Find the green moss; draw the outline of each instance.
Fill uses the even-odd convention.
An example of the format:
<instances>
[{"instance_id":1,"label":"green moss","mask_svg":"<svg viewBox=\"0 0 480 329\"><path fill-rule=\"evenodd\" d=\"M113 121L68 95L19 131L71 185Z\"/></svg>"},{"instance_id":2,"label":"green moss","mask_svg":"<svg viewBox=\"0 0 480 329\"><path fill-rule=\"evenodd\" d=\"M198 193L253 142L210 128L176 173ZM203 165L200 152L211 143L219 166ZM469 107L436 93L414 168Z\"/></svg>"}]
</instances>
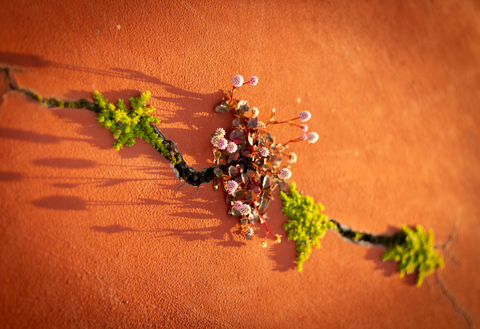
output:
<instances>
[{"instance_id":1,"label":"green moss","mask_svg":"<svg viewBox=\"0 0 480 329\"><path fill-rule=\"evenodd\" d=\"M321 203L315 204L313 198L309 196L303 196L297 191L295 182L290 185L290 196L281 190L280 195L284 205L282 212L291 219L283 226L288 232L287 239L295 241L297 252L297 267L298 271L302 271L303 267L303 263L309 256L312 250L312 246L321 247L320 240L325 234L327 229L334 229L335 225L327 219L326 215L322 213L325 209Z\"/></svg>"},{"instance_id":2,"label":"green moss","mask_svg":"<svg viewBox=\"0 0 480 329\"><path fill-rule=\"evenodd\" d=\"M34 92L28 90L24 90L22 89L26 95L30 96L38 102L47 106L52 107L65 107L65 102L62 100L55 98L43 98ZM66 105L72 105L69 107L78 107L76 106L78 105L73 102L71 102Z\"/></svg>"},{"instance_id":3,"label":"green moss","mask_svg":"<svg viewBox=\"0 0 480 329\"><path fill-rule=\"evenodd\" d=\"M434 248L434 237L433 230L429 230L428 238L422 226L417 225L415 231L404 225L403 228L404 233L407 235L404 243L387 250L382 256L383 261L392 260L398 262L398 268L400 273L400 277L403 278L405 274L410 274L418 270L417 286L421 286L425 276L432 273L436 267L444 268L443 257L436 252Z\"/></svg>"},{"instance_id":4,"label":"green moss","mask_svg":"<svg viewBox=\"0 0 480 329\"><path fill-rule=\"evenodd\" d=\"M359 232L355 232L355 234L353 238L354 241L358 241L365 235Z\"/></svg>"},{"instance_id":5,"label":"green moss","mask_svg":"<svg viewBox=\"0 0 480 329\"><path fill-rule=\"evenodd\" d=\"M131 146L135 144L135 138L139 138L143 139L157 149L160 153L166 157L168 161L175 165L181 161L180 155L176 152L170 149L163 143L163 139L156 134L151 124L160 122L158 118L149 114L155 110L155 108L146 104L150 97L150 92L146 91L139 96L130 98L131 109L129 111L122 100L118 99L117 105L108 102L108 99L104 98L98 91L94 91L93 96L95 103L99 108L99 112L97 118L99 124L111 130L115 139L113 146L116 150L120 150L124 145Z\"/></svg>"},{"instance_id":6,"label":"green moss","mask_svg":"<svg viewBox=\"0 0 480 329\"><path fill-rule=\"evenodd\" d=\"M33 92L29 92L30 96L36 100L41 103L43 103L43 98L37 94Z\"/></svg>"}]
</instances>

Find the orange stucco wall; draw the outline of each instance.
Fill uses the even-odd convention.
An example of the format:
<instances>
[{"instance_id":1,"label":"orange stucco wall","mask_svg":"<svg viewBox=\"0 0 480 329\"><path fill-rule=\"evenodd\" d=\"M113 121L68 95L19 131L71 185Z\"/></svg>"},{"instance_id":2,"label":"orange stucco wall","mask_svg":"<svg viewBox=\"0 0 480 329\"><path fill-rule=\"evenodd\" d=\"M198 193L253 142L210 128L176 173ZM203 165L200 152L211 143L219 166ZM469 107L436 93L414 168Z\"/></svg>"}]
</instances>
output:
<instances>
[{"instance_id":1,"label":"orange stucco wall","mask_svg":"<svg viewBox=\"0 0 480 329\"><path fill-rule=\"evenodd\" d=\"M149 89L162 132L174 141L191 166L199 169L211 165L210 135L217 127L230 128L231 117L212 111L235 74L259 76L259 85L244 87L236 94L261 110L260 118L267 118L274 107L279 117L288 119L305 109L314 114L308 125L321 136L317 144L296 144L291 147L299 156L299 163L292 165L292 180L305 192L324 204L328 216L356 229L380 234L397 230L404 224L434 228L439 245L453 237L444 254L446 267L416 289L414 276L399 279L395 263L381 263L382 248L359 246L346 242L335 232L328 232L320 249L315 249L300 274L294 269L295 243L285 240L261 249L259 241L245 242L235 229L235 219L228 217L223 192L214 192L210 184L196 188L181 185L165 159L143 141L116 153L111 133L98 125L93 112L45 107L8 88L5 72L0 74L0 292L0 323L5 328L203 327L282 328L464 328L480 326L479 236L480 196L480 7L476 1L176 1L47 1L16 0L0 3L0 66L9 68L15 86L32 90L43 96L75 100L98 90L111 100L130 97ZM269 206L270 229L285 236L279 198ZM280 139L290 137L293 131L287 127L276 128L273 133Z\"/></svg>"}]
</instances>

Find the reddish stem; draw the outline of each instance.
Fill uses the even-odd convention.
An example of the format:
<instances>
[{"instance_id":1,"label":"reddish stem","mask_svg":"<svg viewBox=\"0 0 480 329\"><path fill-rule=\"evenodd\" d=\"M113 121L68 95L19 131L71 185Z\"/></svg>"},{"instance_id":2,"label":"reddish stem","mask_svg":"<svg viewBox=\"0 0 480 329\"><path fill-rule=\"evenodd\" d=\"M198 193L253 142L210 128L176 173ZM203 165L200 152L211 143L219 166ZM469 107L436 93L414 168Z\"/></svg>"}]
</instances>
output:
<instances>
[{"instance_id":1,"label":"reddish stem","mask_svg":"<svg viewBox=\"0 0 480 329\"><path fill-rule=\"evenodd\" d=\"M233 100L233 94L235 90L241 87L241 86L239 87L237 87L233 86L232 91L231 97L230 98L230 102L234 101ZM245 82L241 85L244 86L242 85L248 84L251 82L249 81Z\"/></svg>"},{"instance_id":2,"label":"reddish stem","mask_svg":"<svg viewBox=\"0 0 480 329\"><path fill-rule=\"evenodd\" d=\"M245 239L246 239L245 234L245 232L243 224L241 224L242 230L241 232L244 238Z\"/></svg>"},{"instance_id":3,"label":"reddish stem","mask_svg":"<svg viewBox=\"0 0 480 329\"><path fill-rule=\"evenodd\" d=\"M282 144L284 147L288 145L290 143L299 142L303 141L300 136L299 138L293 139L284 144Z\"/></svg>"},{"instance_id":4,"label":"reddish stem","mask_svg":"<svg viewBox=\"0 0 480 329\"><path fill-rule=\"evenodd\" d=\"M267 237L269 233L273 235L274 236L276 235L272 233L269 229L266 223L266 220L264 220L264 224L266 228L267 232L266 237L265 235L265 239Z\"/></svg>"},{"instance_id":5,"label":"reddish stem","mask_svg":"<svg viewBox=\"0 0 480 329\"><path fill-rule=\"evenodd\" d=\"M290 121L294 121L300 118L301 117L298 117L294 118L290 120L282 121L278 121L270 122L266 125L271 124L281 124L288 123L292 125L292 122Z\"/></svg>"},{"instance_id":6,"label":"reddish stem","mask_svg":"<svg viewBox=\"0 0 480 329\"><path fill-rule=\"evenodd\" d=\"M237 88L233 86L231 94L230 101L231 103L233 100L233 96L234 92Z\"/></svg>"}]
</instances>

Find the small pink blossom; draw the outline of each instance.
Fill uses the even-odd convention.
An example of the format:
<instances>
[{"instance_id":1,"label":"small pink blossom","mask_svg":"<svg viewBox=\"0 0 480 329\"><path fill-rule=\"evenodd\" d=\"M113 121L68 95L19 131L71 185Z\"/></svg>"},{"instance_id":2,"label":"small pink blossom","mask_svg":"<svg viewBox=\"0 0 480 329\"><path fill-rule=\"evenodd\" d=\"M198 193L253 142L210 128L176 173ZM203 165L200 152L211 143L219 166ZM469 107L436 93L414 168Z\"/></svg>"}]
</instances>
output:
<instances>
[{"instance_id":1,"label":"small pink blossom","mask_svg":"<svg viewBox=\"0 0 480 329\"><path fill-rule=\"evenodd\" d=\"M224 137L225 135L225 130L222 128L218 128L215 133L214 135L219 138Z\"/></svg>"},{"instance_id":2,"label":"small pink blossom","mask_svg":"<svg viewBox=\"0 0 480 329\"><path fill-rule=\"evenodd\" d=\"M233 77L232 82L234 87L239 87L243 85L244 81L243 77L241 75L237 75Z\"/></svg>"},{"instance_id":3,"label":"small pink blossom","mask_svg":"<svg viewBox=\"0 0 480 329\"><path fill-rule=\"evenodd\" d=\"M234 208L238 211L240 211L242 209L243 205L244 204L240 201L235 201L233 207L234 205Z\"/></svg>"},{"instance_id":4,"label":"small pink blossom","mask_svg":"<svg viewBox=\"0 0 480 329\"><path fill-rule=\"evenodd\" d=\"M268 148L264 147L261 147L259 151L262 157L267 157L269 155L269 151Z\"/></svg>"},{"instance_id":5,"label":"small pink blossom","mask_svg":"<svg viewBox=\"0 0 480 329\"><path fill-rule=\"evenodd\" d=\"M225 186L228 194L232 194L236 191L238 187L238 183L237 182L233 180L230 180L226 182Z\"/></svg>"},{"instance_id":6,"label":"small pink blossom","mask_svg":"<svg viewBox=\"0 0 480 329\"><path fill-rule=\"evenodd\" d=\"M308 111L303 111L299 113L299 119L304 122L308 121L311 117L311 113Z\"/></svg>"},{"instance_id":7,"label":"small pink blossom","mask_svg":"<svg viewBox=\"0 0 480 329\"><path fill-rule=\"evenodd\" d=\"M304 124L303 125L302 123L301 128L303 132L307 132L308 130L308 125Z\"/></svg>"},{"instance_id":8,"label":"small pink blossom","mask_svg":"<svg viewBox=\"0 0 480 329\"><path fill-rule=\"evenodd\" d=\"M285 168L281 168L280 170L279 168L279 177L282 179L286 179L290 178L292 174L290 170Z\"/></svg>"},{"instance_id":9,"label":"small pink blossom","mask_svg":"<svg viewBox=\"0 0 480 329\"><path fill-rule=\"evenodd\" d=\"M212 145L216 147L219 137L217 136L213 136L215 137L212 137L211 141Z\"/></svg>"},{"instance_id":10,"label":"small pink blossom","mask_svg":"<svg viewBox=\"0 0 480 329\"><path fill-rule=\"evenodd\" d=\"M216 147L220 150L225 150L227 147L228 142L225 138L221 137L223 138L219 138L216 143Z\"/></svg>"},{"instance_id":11,"label":"small pink blossom","mask_svg":"<svg viewBox=\"0 0 480 329\"><path fill-rule=\"evenodd\" d=\"M236 152L238 147L236 146L238 145L233 142L229 142L227 146L227 151L231 154L232 154Z\"/></svg>"},{"instance_id":12,"label":"small pink blossom","mask_svg":"<svg viewBox=\"0 0 480 329\"><path fill-rule=\"evenodd\" d=\"M240 212L243 216L247 216L251 211L251 207L249 205L245 204L244 204L241 209Z\"/></svg>"},{"instance_id":13,"label":"small pink blossom","mask_svg":"<svg viewBox=\"0 0 480 329\"><path fill-rule=\"evenodd\" d=\"M257 79L259 78L255 76L251 76L249 80L250 84L254 86L257 84L259 79Z\"/></svg>"},{"instance_id":14,"label":"small pink blossom","mask_svg":"<svg viewBox=\"0 0 480 329\"><path fill-rule=\"evenodd\" d=\"M254 229L252 227L248 227L245 231L245 234L249 236L252 236L254 233Z\"/></svg>"},{"instance_id":15,"label":"small pink blossom","mask_svg":"<svg viewBox=\"0 0 480 329\"><path fill-rule=\"evenodd\" d=\"M303 133L302 135L301 133L300 139L303 141L308 139L307 134Z\"/></svg>"},{"instance_id":16,"label":"small pink blossom","mask_svg":"<svg viewBox=\"0 0 480 329\"><path fill-rule=\"evenodd\" d=\"M307 135L307 140L308 138L309 143L314 143L319 139L319 135L317 133L313 132L312 132Z\"/></svg>"}]
</instances>

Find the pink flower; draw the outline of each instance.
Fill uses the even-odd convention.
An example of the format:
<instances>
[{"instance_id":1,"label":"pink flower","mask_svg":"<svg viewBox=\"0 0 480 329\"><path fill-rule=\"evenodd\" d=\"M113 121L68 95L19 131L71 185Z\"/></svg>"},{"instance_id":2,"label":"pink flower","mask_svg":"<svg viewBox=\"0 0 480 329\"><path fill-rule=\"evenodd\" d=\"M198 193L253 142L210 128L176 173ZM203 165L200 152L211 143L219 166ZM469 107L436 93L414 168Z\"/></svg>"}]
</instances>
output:
<instances>
[{"instance_id":1,"label":"pink flower","mask_svg":"<svg viewBox=\"0 0 480 329\"><path fill-rule=\"evenodd\" d=\"M245 204L244 204L241 209L240 212L243 216L247 216L251 211L251 207L249 205Z\"/></svg>"},{"instance_id":2,"label":"pink flower","mask_svg":"<svg viewBox=\"0 0 480 329\"><path fill-rule=\"evenodd\" d=\"M212 137L211 141L212 145L216 147L217 145L217 141L218 143L219 137L217 136L213 136L215 137Z\"/></svg>"},{"instance_id":3,"label":"pink flower","mask_svg":"<svg viewBox=\"0 0 480 329\"><path fill-rule=\"evenodd\" d=\"M216 147L220 150L225 150L227 147L228 142L225 138L221 137L223 138L219 138L216 143Z\"/></svg>"},{"instance_id":4,"label":"pink flower","mask_svg":"<svg viewBox=\"0 0 480 329\"><path fill-rule=\"evenodd\" d=\"M234 205L234 208L238 211L240 211L242 209L243 205L244 204L240 201L235 201L233 207Z\"/></svg>"},{"instance_id":5,"label":"pink flower","mask_svg":"<svg viewBox=\"0 0 480 329\"><path fill-rule=\"evenodd\" d=\"M301 128L303 132L307 132L308 130L308 125L304 124L303 125L302 123Z\"/></svg>"},{"instance_id":6,"label":"pink flower","mask_svg":"<svg viewBox=\"0 0 480 329\"><path fill-rule=\"evenodd\" d=\"M307 140L308 138L309 143L315 143L319 138L318 134L314 132L312 132L307 135Z\"/></svg>"},{"instance_id":7,"label":"pink flower","mask_svg":"<svg viewBox=\"0 0 480 329\"><path fill-rule=\"evenodd\" d=\"M235 153L237 150L237 144L236 144L233 142L229 142L227 146L227 151L231 154Z\"/></svg>"},{"instance_id":8,"label":"pink flower","mask_svg":"<svg viewBox=\"0 0 480 329\"><path fill-rule=\"evenodd\" d=\"M301 133L300 139L303 141L308 139L307 134L303 133L302 135Z\"/></svg>"},{"instance_id":9,"label":"pink flower","mask_svg":"<svg viewBox=\"0 0 480 329\"><path fill-rule=\"evenodd\" d=\"M239 87L243 85L244 81L243 77L241 75L237 75L233 77L232 82L234 87Z\"/></svg>"},{"instance_id":10,"label":"pink flower","mask_svg":"<svg viewBox=\"0 0 480 329\"><path fill-rule=\"evenodd\" d=\"M222 128L218 128L215 133L214 135L219 138L224 137L225 135L225 130Z\"/></svg>"},{"instance_id":11,"label":"pink flower","mask_svg":"<svg viewBox=\"0 0 480 329\"><path fill-rule=\"evenodd\" d=\"M252 227L248 227L245 231L245 234L249 236L252 236L254 233L254 229Z\"/></svg>"},{"instance_id":12,"label":"pink flower","mask_svg":"<svg viewBox=\"0 0 480 329\"><path fill-rule=\"evenodd\" d=\"M299 113L299 119L304 122L308 121L311 117L311 113L307 111L303 111Z\"/></svg>"},{"instance_id":13,"label":"pink flower","mask_svg":"<svg viewBox=\"0 0 480 329\"><path fill-rule=\"evenodd\" d=\"M259 151L262 157L267 157L269 154L269 150L265 147L261 147Z\"/></svg>"},{"instance_id":14,"label":"pink flower","mask_svg":"<svg viewBox=\"0 0 480 329\"><path fill-rule=\"evenodd\" d=\"M233 180L230 180L226 182L225 186L228 194L232 194L236 191L238 187L238 183L237 182Z\"/></svg>"},{"instance_id":15,"label":"pink flower","mask_svg":"<svg viewBox=\"0 0 480 329\"><path fill-rule=\"evenodd\" d=\"M257 84L259 79L255 76L251 76L249 80L250 84L254 86Z\"/></svg>"},{"instance_id":16,"label":"pink flower","mask_svg":"<svg viewBox=\"0 0 480 329\"><path fill-rule=\"evenodd\" d=\"M279 168L279 177L282 179L286 179L290 178L292 174L290 170L285 168L281 168L280 170Z\"/></svg>"}]
</instances>

